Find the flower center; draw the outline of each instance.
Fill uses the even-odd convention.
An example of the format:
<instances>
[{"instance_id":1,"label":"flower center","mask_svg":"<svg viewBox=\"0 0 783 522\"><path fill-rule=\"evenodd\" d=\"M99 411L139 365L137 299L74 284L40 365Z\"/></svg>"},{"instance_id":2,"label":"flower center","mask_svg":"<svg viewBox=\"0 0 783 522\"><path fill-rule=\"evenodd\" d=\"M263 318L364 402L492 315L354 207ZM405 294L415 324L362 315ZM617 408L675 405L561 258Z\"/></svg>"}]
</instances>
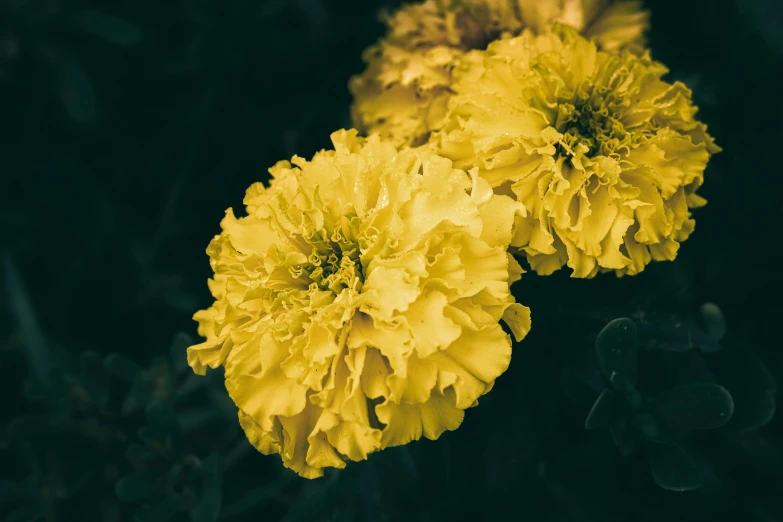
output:
<instances>
[{"instance_id":1,"label":"flower center","mask_svg":"<svg viewBox=\"0 0 783 522\"><path fill-rule=\"evenodd\" d=\"M310 257L309 278L320 290L329 290L338 295L343 289L348 288L359 291L364 280L363 270L359 257L359 246L353 243L352 248L345 249L338 247L335 251L325 254L314 252ZM344 247L349 245L340 245Z\"/></svg>"},{"instance_id":2,"label":"flower center","mask_svg":"<svg viewBox=\"0 0 783 522\"><path fill-rule=\"evenodd\" d=\"M357 237L360 222L354 213L342 217L339 222L318 232L314 232L308 237L302 237L310 248L310 253L307 258L307 263L291 267L292 275L297 278L323 291L331 291L336 295L348 288L360 292L364 279L363 269L360 258L361 254Z\"/></svg>"},{"instance_id":3,"label":"flower center","mask_svg":"<svg viewBox=\"0 0 783 522\"><path fill-rule=\"evenodd\" d=\"M606 89L601 89L590 86L581 86L571 99L559 99L555 128L564 135L561 145L563 152L575 154L578 147L582 145L588 149L585 155L592 156L611 156L628 140L628 132L618 118L622 100Z\"/></svg>"}]
</instances>

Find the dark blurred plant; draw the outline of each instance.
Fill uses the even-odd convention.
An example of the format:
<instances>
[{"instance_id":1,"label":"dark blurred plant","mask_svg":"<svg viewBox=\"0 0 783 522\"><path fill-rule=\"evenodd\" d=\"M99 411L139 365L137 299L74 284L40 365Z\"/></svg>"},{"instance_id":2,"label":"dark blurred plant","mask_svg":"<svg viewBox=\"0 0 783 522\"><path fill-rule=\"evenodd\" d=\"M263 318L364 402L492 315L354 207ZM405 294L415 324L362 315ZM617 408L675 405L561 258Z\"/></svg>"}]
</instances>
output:
<instances>
[{"instance_id":1,"label":"dark blurred plant","mask_svg":"<svg viewBox=\"0 0 783 522\"><path fill-rule=\"evenodd\" d=\"M667 317L640 315L638 320L644 334L640 349L637 323L627 318L612 320L598 335L595 342L595 360L605 384L596 379L595 369L585 375L584 384L600 392L585 420L585 427L590 430L608 426L613 441L622 455L627 457L640 447L644 449L656 482L665 489L684 491L699 488L704 483L706 470L702 446L694 445L693 450L702 454L697 458L688 451L688 445L693 442L691 434L715 429L717 435L755 430L767 423L774 415L776 386L774 380L758 359L747 353L729 355L734 370L726 372L726 359L715 352L722 349L718 343L726 331L720 310L714 304L706 304L700 309L709 334L703 332L693 321ZM647 392L639 390L639 364L651 364L655 369L647 374ZM724 383L740 398L735 419L735 400L730 392L717 382Z\"/></svg>"},{"instance_id":2,"label":"dark blurred plant","mask_svg":"<svg viewBox=\"0 0 783 522\"><path fill-rule=\"evenodd\" d=\"M25 70L43 72L52 94L58 96L66 112L73 121L80 124L94 123L99 115L98 101L90 75L79 55L79 39L88 38L106 44L124 47L134 46L142 41L142 33L136 26L120 17L88 8L74 8L71 3L64 3L58 0L10 0L0 5L0 19L4 21L0 27L0 80L8 80L22 68L17 62L25 60L29 62ZM35 82L35 78L18 78L20 82Z\"/></svg>"},{"instance_id":3,"label":"dark blurred plant","mask_svg":"<svg viewBox=\"0 0 783 522\"><path fill-rule=\"evenodd\" d=\"M670 79L683 79L693 89L703 118L726 151L711 164L703 190L710 204L696 212L697 228L673 263L655 263L637 278L570 280L565 273L545 278L527 274L517 286L519 301L532 307L534 330L515 348L510 368L478 406L467 411L463 426L437 440L376 453L320 480L305 482L283 468L278 458L261 456L245 441L218 371L198 378L186 368L185 347L194 340L178 330L194 333L190 314L209 300L204 284L210 270L203 252L226 207L239 204L245 186L266 178L266 167L295 153L305 156L326 145L331 131L348 124L347 78L363 68L360 52L384 31L376 15L399 1L340 2L335 0L179 0L175 2L8 0L0 2L0 169L4 179L0 220L4 226L0 307L0 520L90 522L214 520L218 508L220 521L535 520L549 522L783 521L783 424L776 415L776 380L782 376L779 287L781 244L771 226L780 222L780 176L769 176L771 154L780 139L780 32L774 26L781 9L772 0L646 1L653 14L652 54L672 68ZM613 319L628 316L638 332L635 351L627 320L615 324L596 344L598 332ZM625 324L629 329L611 338L612 328Z\"/></svg>"},{"instance_id":4,"label":"dark blurred plant","mask_svg":"<svg viewBox=\"0 0 783 522\"><path fill-rule=\"evenodd\" d=\"M124 520L122 501L138 505L134 521L168 521L178 512L186 512L193 522L218 521L221 504L221 473L218 452L234 444L238 436L238 429L223 430L224 436L209 441L201 440L186 429L212 422L230 425L236 416L222 387L214 388L215 379L199 379L190 372L185 362L185 349L192 341L182 333L171 342L171 358L158 358L146 369L124 356L115 354L103 357L93 352L84 352L75 366L69 364L51 369L48 381L29 380L25 392L26 398L40 405L39 412L14 419L9 423L4 446L19 456L18 468L26 471L26 476L3 482L0 500L15 506L8 519L22 521L66 519ZM197 393L204 402L198 409L199 419L189 419L182 408L183 402Z\"/></svg>"}]
</instances>

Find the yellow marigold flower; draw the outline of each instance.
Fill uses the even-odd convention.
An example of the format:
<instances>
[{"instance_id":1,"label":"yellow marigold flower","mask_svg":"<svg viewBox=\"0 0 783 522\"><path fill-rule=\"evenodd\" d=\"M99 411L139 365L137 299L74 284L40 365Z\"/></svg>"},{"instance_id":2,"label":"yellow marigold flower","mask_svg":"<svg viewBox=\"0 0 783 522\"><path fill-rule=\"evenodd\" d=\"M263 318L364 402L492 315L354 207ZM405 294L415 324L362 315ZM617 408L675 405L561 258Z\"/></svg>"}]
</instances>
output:
<instances>
[{"instance_id":1,"label":"yellow marigold flower","mask_svg":"<svg viewBox=\"0 0 783 522\"><path fill-rule=\"evenodd\" d=\"M451 92L452 72L466 51L481 49L504 33L518 34L524 27L539 32L555 20L571 25L596 41L602 49L614 50L627 45L640 51L644 46L643 36L649 24L648 12L642 10L640 1L606 0L427 0L422 3L406 5L393 14L384 18L389 31L377 44L367 49L363 57L368 66L362 74L351 79L349 86L355 100L352 109L353 124L366 133L378 133L397 144L419 145L425 142L431 131L440 129Z\"/></svg>"},{"instance_id":2,"label":"yellow marigold flower","mask_svg":"<svg viewBox=\"0 0 783 522\"><path fill-rule=\"evenodd\" d=\"M230 208L207 251L215 274L209 285L216 303L194 316L206 341L188 349L188 362L197 374L223 364L227 390L239 409L239 420L250 442L264 454L280 453L284 464L307 479L322 476L324 467L344 467L346 460L362 461L371 452L426 437L432 440L461 424L464 410L476 404L509 365L512 341L498 322L502 319L519 341L530 328L529 309L515 302L508 287L523 271L507 252L514 221L521 219L525 207L508 197L494 195L490 186L476 174L454 169L451 162L426 150L399 150L375 136L357 139L357 131L339 131L331 135L335 150L321 151L309 161L299 157L277 163L270 171L274 178L269 189L257 182L248 189L245 201L248 215L237 219Z\"/></svg>"},{"instance_id":3,"label":"yellow marigold flower","mask_svg":"<svg viewBox=\"0 0 783 522\"><path fill-rule=\"evenodd\" d=\"M486 51L469 53L457 75L447 125L432 140L431 146L463 168L479 167L481 176L499 193L510 194L525 205L529 215L516 230L512 246L525 252L534 271L547 275L567 264L573 271L572 277L592 277L600 270L615 270L619 275L640 273L651 260L674 260L680 243L691 234L695 224L689 209L707 203L696 192L703 182L703 173L711 154L719 151L703 124L696 120L690 92L681 82L671 84L661 80L668 69L645 54L640 56L628 52L610 53L598 51L596 45L567 27L560 25L539 36L527 31L518 37L496 40Z\"/></svg>"}]
</instances>

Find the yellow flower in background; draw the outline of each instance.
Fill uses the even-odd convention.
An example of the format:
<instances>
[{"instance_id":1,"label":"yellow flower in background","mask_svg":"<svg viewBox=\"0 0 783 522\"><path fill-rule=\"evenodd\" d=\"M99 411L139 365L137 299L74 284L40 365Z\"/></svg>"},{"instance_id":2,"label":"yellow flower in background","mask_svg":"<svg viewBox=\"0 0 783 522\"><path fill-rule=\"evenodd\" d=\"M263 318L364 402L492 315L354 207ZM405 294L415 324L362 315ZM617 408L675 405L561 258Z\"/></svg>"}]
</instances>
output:
<instances>
[{"instance_id":1,"label":"yellow flower in background","mask_svg":"<svg viewBox=\"0 0 783 522\"><path fill-rule=\"evenodd\" d=\"M209 285L216 303L194 315L205 342L188 348L188 362L197 374L224 365L226 386L239 411L239 420L250 442L264 454L280 453L284 464L307 479L322 476L324 467L345 467L345 460L364 460L370 452L424 438L434 439L460 425L466 408L472 407L506 369L511 358L511 340L499 323L502 318L518 341L530 330L529 310L514 301L508 287L523 271L507 252L514 222L523 219L524 207L507 196L498 196L477 174L454 169L451 162L425 149L400 151L376 137L357 138L357 131L340 131L331 135L335 150L318 152L310 161L297 157L273 166L271 189L257 182L248 189L245 201L248 216L236 218L230 208L207 251L215 274Z\"/></svg>"},{"instance_id":2,"label":"yellow flower in background","mask_svg":"<svg viewBox=\"0 0 783 522\"><path fill-rule=\"evenodd\" d=\"M526 253L532 268L542 274L549 274L566 264L573 269L573 277L591 277L601 270L614 270L619 274L637 274L652 260L674 260L680 243L687 238L695 226L689 209L706 203L697 193L710 155L720 150L698 120L686 85L661 81L667 68L644 54L598 52L596 45L566 26L559 25L539 36L526 31L518 37L496 40L485 52L470 52L457 72L447 125L434 137L430 146L462 168L477 168L497 193L511 195L526 206L528 214L523 226L516 227L512 247Z\"/></svg>"},{"instance_id":3,"label":"yellow flower in background","mask_svg":"<svg viewBox=\"0 0 783 522\"><path fill-rule=\"evenodd\" d=\"M427 0L422 3L406 5L385 19L388 30L387 35L363 54L368 69L351 79L349 86L354 98L352 113L354 126L367 133L376 133L398 145L420 145L428 139L430 132L440 129L451 92L452 72L466 51L482 48L505 33L517 34L525 27L540 33L553 21L567 23L596 41L601 49L612 50L629 46L640 53L644 43L644 34L649 24L649 16L638 1L590 0Z\"/></svg>"}]
</instances>

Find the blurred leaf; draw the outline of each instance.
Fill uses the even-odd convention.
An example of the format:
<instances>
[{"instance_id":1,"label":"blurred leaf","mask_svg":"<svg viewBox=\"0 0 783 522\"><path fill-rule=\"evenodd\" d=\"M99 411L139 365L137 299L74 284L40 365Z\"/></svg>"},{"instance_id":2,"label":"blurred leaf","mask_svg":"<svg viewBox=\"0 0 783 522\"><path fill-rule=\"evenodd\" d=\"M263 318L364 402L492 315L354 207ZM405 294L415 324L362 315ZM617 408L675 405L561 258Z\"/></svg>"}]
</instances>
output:
<instances>
[{"instance_id":1,"label":"blurred leaf","mask_svg":"<svg viewBox=\"0 0 783 522\"><path fill-rule=\"evenodd\" d=\"M618 396L611 389L607 389L597 398L585 421L585 428L589 430L598 428L609 424L617 415L619 411L620 403Z\"/></svg>"},{"instance_id":2,"label":"blurred leaf","mask_svg":"<svg viewBox=\"0 0 783 522\"><path fill-rule=\"evenodd\" d=\"M143 445L135 443L131 443L126 450L125 455L129 462L135 467L148 467L156 460L157 456L151 452L149 448Z\"/></svg>"},{"instance_id":3,"label":"blurred leaf","mask_svg":"<svg viewBox=\"0 0 783 522\"><path fill-rule=\"evenodd\" d=\"M293 474L285 473L277 479L267 484L252 489L233 504L225 508L221 512L221 518L228 519L236 518L256 510L265 503L279 497L283 489L289 485L292 480L297 480L292 478Z\"/></svg>"},{"instance_id":4,"label":"blurred leaf","mask_svg":"<svg viewBox=\"0 0 783 522\"><path fill-rule=\"evenodd\" d=\"M191 336L183 332L180 332L175 335L170 347L170 353L172 368L175 374L179 374L182 373L188 369L187 356L187 348L195 344Z\"/></svg>"},{"instance_id":5,"label":"blurred leaf","mask_svg":"<svg viewBox=\"0 0 783 522\"><path fill-rule=\"evenodd\" d=\"M137 430L137 436L146 444L160 451L165 452L171 450L174 442L174 437L170 430L162 426L143 426Z\"/></svg>"},{"instance_id":6,"label":"blurred leaf","mask_svg":"<svg viewBox=\"0 0 783 522\"><path fill-rule=\"evenodd\" d=\"M783 56L783 33L781 33L780 28L783 24L783 8L777 0L757 0L753 1L743 0L734 0L739 9L747 18L751 22L754 29L774 51Z\"/></svg>"},{"instance_id":7,"label":"blurred leaf","mask_svg":"<svg viewBox=\"0 0 783 522\"><path fill-rule=\"evenodd\" d=\"M624 419L619 419L610 425L610 432L612 439L622 456L626 457L632 454L636 448L636 442L633 438L632 432L628 428L628 422Z\"/></svg>"},{"instance_id":8,"label":"blurred leaf","mask_svg":"<svg viewBox=\"0 0 783 522\"><path fill-rule=\"evenodd\" d=\"M656 350L680 353L688 352L696 348L703 353L711 353L720 351L723 347L715 339L701 330L695 322L689 319L680 319L676 317L657 317L653 315L641 323L641 333L642 337L649 340L649 347Z\"/></svg>"},{"instance_id":9,"label":"blurred leaf","mask_svg":"<svg viewBox=\"0 0 783 522\"><path fill-rule=\"evenodd\" d=\"M328 504L331 499L329 494L341 470L335 470L327 480L311 481L303 487L297 502L293 504L291 508L281 522L309 522L316 519L323 512L324 506Z\"/></svg>"},{"instance_id":10,"label":"blurred leaf","mask_svg":"<svg viewBox=\"0 0 783 522\"><path fill-rule=\"evenodd\" d=\"M734 404L731 394L724 388L716 384L704 383L698 383L679 386L660 393L655 399L655 412L662 422L673 429L686 431L696 429L715 429L725 424L730 420L734 410Z\"/></svg>"},{"instance_id":11,"label":"blurred leaf","mask_svg":"<svg viewBox=\"0 0 783 522\"><path fill-rule=\"evenodd\" d=\"M160 356L155 356L149 366L143 369L134 363L137 373L125 398L122 409L124 414L130 414L136 409L154 402L163 403L172 399L174 390L174 382L168 357ZM117 361L118 363L122 362L122 366L118 364L118 370L128 366L128 361ZM129 371L121 373L131 374L133 370Z\"/></svg>"},{"instance_id":12,"label":"blurred leaf","mask_svg":"<svg viewBox=\"0 0 783 522\"><path fill-rule=\"evenodd\" d=\"M0 502L7 502L15 500L23 496L25 492L25 488L19 483L8 480L0 480Z\"/></svg>"},{"instance_id":13,"label":"blurred leaf","mask_svg":"<svg viewBox=\"0 0 783 522\"><path fill-rule=\"evenodd\" d=\"M161 485L161 480L147 473L132 473L121 478L117 483L115 489L118 498L126 502L136 502L147 498L159 492Z\"/></svg>"},{"instance_id":14,"label":"blurred leaf","mask_svg":"<svg viewBox=\"0 0 783 522\"><path fill-rule=\"evenodd\" d=\"M51 423L49 415L32 415L14 419L9 423L8 430L11 440L16 440L29 441L47 436L51 430Z\"/></svg>"},{"instance_id":15,"label":"blurred leaf","mask_svg":"<svg viewBox=\"0 0 783 522\"><path fill-rule=\"evenodd\" d=\"M106 357L104 363L105 367L110 373L123 379L128 382L133 382L142 370L141 366L136 363L124 355L113 353Z\"/></svg>"},{"instance_id":16,"label":"blurred leaf","mask_svg":"<svg viewBox=\"0 0 783 522\"><path fill-rule=\"evenodd\" d=\"M743 400L740 408L735 408L732 420L727 427L733 431L744 432L759 429L765 426L774 418L776 411L776 396L770 392L762 394L753 400ZM736 419L737 422L732 422ZM742 413L737 414L738 411Z\"/></svg>"},{"instance_id":17,"label":"blurred leaf","mask_svg":"<svg viewBox=\"0 0 783 522\"><path fill-rule=\"evenodd\" d=\"M54 76L54 86L69 117L78 124L91 124L97 121L97 101L93 84L83 66L78 60L56 48L48 46L42 46L38 49L52 68Z\"/></svg>"},{"instance_id":18,"label":"blurred leaf","mask_svg":"<svg viewBox=\"0 0 783 522\"><path fill-rule=\"evenodd\" d=\"M703 483L703 474L694 459L682 448L674 443L666 443L662 444L651 444L647 446L648 459L656 482L662 488L673 491L687 491L699 488Z\"/></svg>"},{"instance_id":19,"label":"blurred leaf","mask_svg":"<svg viewBox=\"0 0 783 522\"><path fill-rule=\"evenodd\" d=\"M668 442L668 438L664 433L658 421L651 415L647 413L640 413L631 418L631 423L641 434L646 440L657 443Z\"/></svg>"},{"instance_id":20,"label":"blurred leaf","mask_svg":"<svg viewBox=\"0 0 783 522\"><path fill-rule=\"evenodd\" d=\"M213 422L221 420L212 409L198 408L184 411L179 414L180 421L184 432L191 432L201 428Z\"/></svg>"},{"instance_id":21,"label":"blurred leaf","mask_svg":"<svg viewBox=\"0 0 783 522\"><path fill-rule=\"evenodd\" d=\"M177 398L181 398L185 397L206 385L208 381L201 376L191 372L180 385L176 391Z\"/></svg>"},{"instance_id":22,"label":"blurred leaf","mask_svg":"<svg viewBox=\"0 0 783 522\"><path fill-rule=\"evenodd\" d=\"M148 421L152 427L159 428L163 431L174 436L179 440L182 435L182 431L177 414L170 406L161 402L153 402L146 407L146 416Z\"/></svg>"},{"instance_id":23,"label":"blurred leaf","mask_svg":"<svg viewBox=\"0 0 783 522\"><path fill-rule=\"evenodd\" d=\"M775 439L767 435L762 431L748 431L750 432L729 434L723 439L727 444L727 450L736 454L739 459L751 469L753 474L764 476L776 475L783 467L783 457L780 446Z\"/></svg>"},{"instance_id":24,"label":"blurred leaf","mask_svg":"<svg viewBox=\"0 0 783 522\"><path fill-rule=\"evenodd\" d=\"M82 383L95 402L101 404L108 400L109 384L107 374L103 364L103 357L94 352L87 351L82 354L80 360Z\"/></svg>"},{"instance_id":25,"label":"blurred leaf","mask_svg":"<svg viewBox=\"0 0 783 522\"><path fill-rule=\"evenodd\" d=\"M134 522L167 522L176 514L179 509L179 505L177 499L170 496L166 496L163 501L155 505L146 505L141 507L134 515Z\"/></svg>"},{"instance_id":26,"label":"blurred leaf","mask_svg":"<svg viewBox=\"0 0 783 522\"><path fill-rule=\"evenodd\" d=\"M32 522L43 519L42 507L39 503L26 504L17 509L9 514L6 519L6 522Z\"/></svg>"},{"instance_id":27,"label":"blurred leaf","mask_svg":"<svg viewBox=\"0 0 783 522\"><path fill-rule=\"evenodd\" d=\"M52 402L52 396L51 391L44 386L39 380L32 380L25 384L24 393L25 398L30 402L49 406Z\"/></svg>"},{"instance_id":28,"label":"blurred leaf","mask_svg":"<svg viewBox=\"0 0 783 522\"><path fill-rule=\"evenodd\" d=\"M748 349L739 349L735 346L730 346L727 350L719 354L715 359L710 361L711 366L718 376L721 382L731 393L734 403L734 412L730 421L725 425L724 430L732 432L745 432L757 429L766 425L774 416L776 409L777 382L767 367L758 356Z\"/></svg>"},{"instance_id":29,"label":"blurred leaf","mask_svg":"<svg viewBox=\"0 0 783 522\"><path fill-rule=\"evenodd\" d=\"M219 412L221 412L226 419L234 419L237 414L237 407L228 394L224 387L219 388L210 388L208 394L210 402Z\"/></svg>"},{"instance_id":30,"label":"blurred leaf","mask_svg":"<svg viewBox=\"0 0 783 522\"><path fill-rule=\"evenodd\" d=\"M724 336L726 332L726 327L724 318L722 312L718 306L712 303L706 303L701 306L700 311L705 324L707 333L716 341L720 341Z\"/></svg>"},{"instance_id":31,"label":"blurred leaf","mask_svg":"<svg viewBox=\"0 0 783 522\"><path fill-rule=\"evenodd\" d=\"M198 503L195 508L191 510L190 517L192 522L216 522L220 515L222 499L221 478L221 472L217 453L213 453L204 460L203 476L201 496Z\"/></svg>"},{"instance_id":32,"label":"blurred leaf","mask_svg":"<svg viewBox=\"0 0 783 522\"><path fill-rule=\"evenodd\" d=\"M78 12L72 15L69 21L72 26L83 31L113 44L123 46L132 46L138 44L142 39L142 34L139 28L127 21L114 15L108 15L89 9Z\"/></svg>"},{"instance_id":33,"label":"blurred leaf","mask_svg":"<svg viewBox=\"0 0 783 522\"><path fill-rule=\"evenodd\" d=\"M36 314L21 276L11 256L6 250L2 251L4 278L4 286L9 307L16 321L27 357L34 374L41 383L48 384L52 364L46 341L38 322Z\"/></svg>"},{"instance_id":34,"label":"blurred leaf","mask_svg":"<svg viewBox=\"0 0 783 522\"><path fill-rule=\"evenodd\" d=\"M620 318L612 321L603 328L596 338L595 346L599 364L604 375L615 389L619 391L627 391L633 388L636 384L638 368L637 358L638 344L637 328L633 321L627 318Z\"/></svg>"}]
</instances>

